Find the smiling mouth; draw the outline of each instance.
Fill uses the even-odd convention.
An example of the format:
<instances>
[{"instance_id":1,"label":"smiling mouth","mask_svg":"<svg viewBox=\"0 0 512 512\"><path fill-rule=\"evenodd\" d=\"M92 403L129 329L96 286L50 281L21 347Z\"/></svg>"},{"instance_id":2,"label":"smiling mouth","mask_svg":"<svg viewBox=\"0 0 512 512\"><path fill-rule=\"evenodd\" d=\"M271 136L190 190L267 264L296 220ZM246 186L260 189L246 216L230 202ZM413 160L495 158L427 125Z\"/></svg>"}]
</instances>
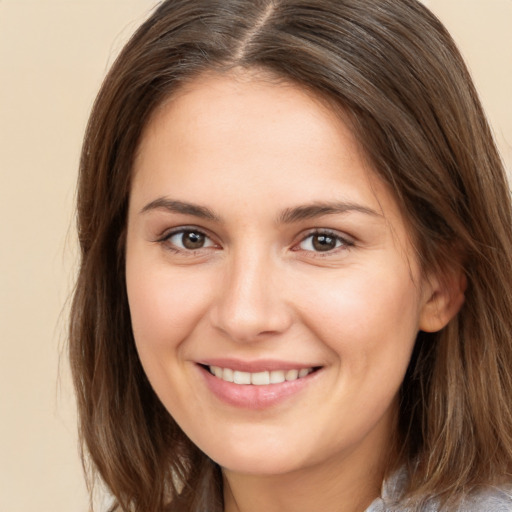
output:
<instances>
[{"instance_id":1,"label":"smiling mouth","mask_svg":"<svg viewBox=\"0 0 512 512\"><path fill-rule=\"evenodd\" d=\"M295 381L305 377L319 369L319 367L302 368L286 370L278 370L255 372L248 372L236 370L211 365L203 367L216 377L226 382L245 385L263 386L273 384L280 384L286 382Z\"/></svg>"}]
</instances>

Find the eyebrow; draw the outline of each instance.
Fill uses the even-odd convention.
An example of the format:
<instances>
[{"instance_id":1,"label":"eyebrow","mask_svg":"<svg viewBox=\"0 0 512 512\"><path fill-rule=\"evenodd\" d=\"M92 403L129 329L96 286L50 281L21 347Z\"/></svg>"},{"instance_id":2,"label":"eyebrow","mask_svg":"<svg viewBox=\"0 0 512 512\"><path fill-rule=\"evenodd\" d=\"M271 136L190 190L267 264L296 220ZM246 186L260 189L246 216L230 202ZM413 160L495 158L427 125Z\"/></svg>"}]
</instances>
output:
<instances>
[{"instance_id":1,"label":"eyebrow","mask_svg":"<svg viewBox=\"0 0 512 512\"><path fill-rule=\"evenodd\" d=\"M287 208L278 216L278 223L283 223L287 224L305 220L312 219L326 215L341 214L355 211L364 214L381 217L382 215L378 212L372 209L355 203L335 202L321 202L308 205L300 206L293 208Z\"/></svg>"},{"instance_id":2,"label":"eyebrow","mask_svg":"<svg viewBox=\"0 0 512 512\"><path fill-rule=\"evenodd\" d=\"M191 203L168 199L169 198L161 197L152 201L143 207L140 213L145 213L154 210L161 209L166 210L172 213L179 213L193 216L212 221L220 222L221 219L211 210L207 207L196 205Z\"/></svg>"},{"instance_id":3,"label":"eyebrow","mask_svg":"<svg viewBox=\"0 0 512 512\"><path fill-rule=\"evenodd\" d=\"M355 203L335 202L315 202L315 203L284 209L277 218L277 224L289 224L328 215L341 214L352 212L358 212L368 215L381 217L383 215L372 209ZM222 219L209 208L191 203L160 197L145 205L140 212L142 214L153 210L162 209L174 213L189 215L216 222L222 222Z\"/></svg>"}]
</instances>

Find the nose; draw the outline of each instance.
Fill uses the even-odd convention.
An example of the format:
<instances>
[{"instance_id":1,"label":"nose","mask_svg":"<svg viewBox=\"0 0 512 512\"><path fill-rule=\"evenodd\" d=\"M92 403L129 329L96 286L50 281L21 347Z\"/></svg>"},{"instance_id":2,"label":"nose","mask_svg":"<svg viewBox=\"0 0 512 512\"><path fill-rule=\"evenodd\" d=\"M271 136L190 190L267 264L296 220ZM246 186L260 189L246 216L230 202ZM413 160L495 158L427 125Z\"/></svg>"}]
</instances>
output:
<instances>
[{"instance_id":1,"label":"nose","mask_svg":"<svg viewBox=\"0 0 512 512\"><path fill-rule=\"evenodd\" d=\"M291 305L285 299L286 290L282 269L270 255L264 253L256 254L256 251L244 251L245 254L233 254L225 268L225 273L219 278L222 282L214 304L211 310L211 317L214 327L236 342L253 342L283 333L291 326L293 317Z\"/></svg>"}]
</instances>

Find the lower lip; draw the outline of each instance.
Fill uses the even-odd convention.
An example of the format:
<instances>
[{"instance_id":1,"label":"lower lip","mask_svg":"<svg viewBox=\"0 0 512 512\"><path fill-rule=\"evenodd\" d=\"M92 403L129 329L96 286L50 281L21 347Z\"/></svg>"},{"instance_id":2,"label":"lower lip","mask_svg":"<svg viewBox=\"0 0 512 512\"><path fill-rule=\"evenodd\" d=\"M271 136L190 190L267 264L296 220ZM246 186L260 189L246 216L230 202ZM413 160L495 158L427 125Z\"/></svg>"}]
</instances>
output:
<instances>
[{"instance_id":1,"label":"lower lip","mask_svg":"<svg viewBox=\"0 0 512 512\"><path fill-rule=\"evenodd\" d=\"M301 392L315 380L320 370L314 372L305 377L299 378L293 381L287 381L277 384L261 385L263 386L237 384L225 381L211 374L208 370L201 366L198 366L208 387L213 394L222 401L232 406L248 409L258 410L273 407Z\"/></svg>"}]
</instances>

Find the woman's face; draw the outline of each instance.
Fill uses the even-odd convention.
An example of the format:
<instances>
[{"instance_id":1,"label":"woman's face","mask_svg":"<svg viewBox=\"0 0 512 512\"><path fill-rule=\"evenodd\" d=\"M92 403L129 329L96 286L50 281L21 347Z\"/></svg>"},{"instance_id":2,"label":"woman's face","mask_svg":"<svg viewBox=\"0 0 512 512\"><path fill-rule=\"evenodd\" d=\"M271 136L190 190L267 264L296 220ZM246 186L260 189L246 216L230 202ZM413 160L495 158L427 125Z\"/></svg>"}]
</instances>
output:
<instances>
[{"instance_id":1,"label":"woman's face","mask_svg":"<svg viewBox=\"0 0 512 512\"><path fill-rule=\"evenodd\" d=\"M271 83L254 77L209 75L195 81L161 107L146 128L135 165L129 212L126 257L126 278L133 330L140 359L153 388L167 409L191 440L215 461L231 471L258 474L281 474L325 462L365 464L390 446L399 390L418 331L429 314L432 291L422 278L401 213L391 194L369 169L347 125L309 93L295 86Z\"/></svg>"}]
</instances>

